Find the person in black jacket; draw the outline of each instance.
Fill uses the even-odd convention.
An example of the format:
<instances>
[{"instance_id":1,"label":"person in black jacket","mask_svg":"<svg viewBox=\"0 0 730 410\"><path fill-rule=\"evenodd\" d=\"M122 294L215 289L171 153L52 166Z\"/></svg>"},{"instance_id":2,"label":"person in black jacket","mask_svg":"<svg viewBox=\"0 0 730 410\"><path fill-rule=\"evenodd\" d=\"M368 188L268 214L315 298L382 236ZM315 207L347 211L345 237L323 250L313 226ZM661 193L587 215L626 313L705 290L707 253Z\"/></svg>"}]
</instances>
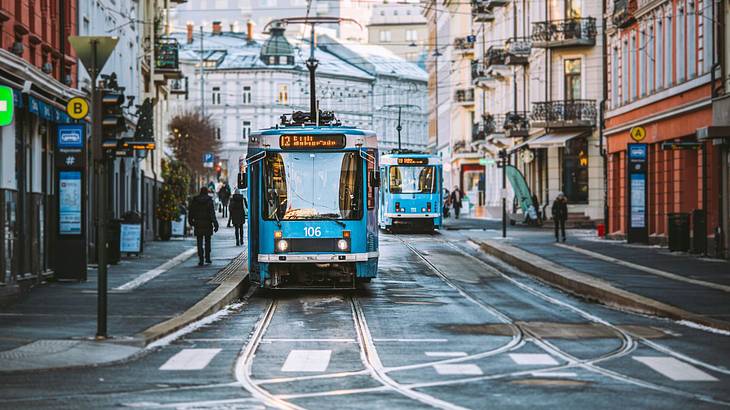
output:
<instances>
[{"instance_id":1,"label":"person in black jacket","mask_svg":"<svg viewBox=\"0 0 730 410\"><path fill-rule=\"evenodd\" d=\"M230 200L229 208L230 220L235 228L236 246L243 246L243 226L245 222L246 215L245 198L237 191Z\"/></svg>"},{"instance_id":2,"label":"person in black jacket","mask_svg":"<svg viewBox=\"0 0 730 410\"><path fill-rule=\"evenodd\" d=\"M222 186L218 192L218 197L221 203L221 210L223 218L227 217L228 206L229 204L229 200L231 196L231 191L230 187L227 183Z\"/></svg>"},{"instance_id":3,"label":"person in black jacket","mask_svg":"<svg viewBox=\"0 0 730 410\"><path fill-rule=\"evenodd\" d=\"M564 194L560 192L554 201L552 205L552 216L554 221L555 231L555 236L556 242L560 240L559 233L562 235L562 241L565 242L566 240L565 225L568 215L567 203L567 199Z\"/></svg>"},{"instance_id":4,"label":"person in black jacket","mask_svg":"<svg viewBox=\"0 0 730 410\"><path fill-rule=\"evenodd\" d=\"M201 266L205 263L211 264L211 237L213 233L218 231L219 227L215 212L213 201L209 195L209 191L207 187L202 187L199 194L190 200L189 208L189 223L194 229L194 233L197 240L197 250L199 261L198 265Z\"/></svg>"}]
</instances>

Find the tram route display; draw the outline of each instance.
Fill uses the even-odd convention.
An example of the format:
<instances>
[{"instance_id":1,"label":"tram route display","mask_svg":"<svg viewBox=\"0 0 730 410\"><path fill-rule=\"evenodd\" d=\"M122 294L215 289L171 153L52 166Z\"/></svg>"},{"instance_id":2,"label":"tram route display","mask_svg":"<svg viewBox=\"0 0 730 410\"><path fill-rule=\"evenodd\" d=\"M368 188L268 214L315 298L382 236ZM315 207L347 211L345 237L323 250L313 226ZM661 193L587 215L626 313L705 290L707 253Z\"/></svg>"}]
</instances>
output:
<instances>
[{"instance_id":1,"label":"tram route display","mask_svg":"<svg viewBox=\"0 0 730 410\"><path fill-rule=\"evenodd\" d=\"M398 165L428 165L429 163L429 159L425 157L421 158L407 157L403 157L401 158L397 158L397 161Z\"/></svg>"},{"instance_id":2,"label":"tram route display","mask_svg":"<svg viewBox=\"0 0 730 410\"><path fill-rule=\"evenodd\" d=\"M312 150L321 149L341 149L345 147L346 141L345 135L341 134L324 134L320 135L281 135L279 140L281 149L308 149Z\"/></svg>"}]
</instances>

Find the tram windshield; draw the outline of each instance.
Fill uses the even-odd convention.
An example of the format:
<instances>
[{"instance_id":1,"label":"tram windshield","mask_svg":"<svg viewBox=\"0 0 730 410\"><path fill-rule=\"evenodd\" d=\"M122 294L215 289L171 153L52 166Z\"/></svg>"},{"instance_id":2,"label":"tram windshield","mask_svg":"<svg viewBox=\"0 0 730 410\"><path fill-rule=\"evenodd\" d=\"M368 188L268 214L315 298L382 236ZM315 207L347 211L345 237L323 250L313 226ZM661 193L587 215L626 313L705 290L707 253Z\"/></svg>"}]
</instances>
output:
<instances>
[{"instance_id":1,"label":"tram windshield","mask_svg":"<svg viewBox=\"0 0 730 410\"><path fill-rule=\"evenodd\" d=\"M435 171L433 166L394 166L390 168L390 193L397 193L409 194L417 193L436 193Z\"/></svg>"},{"instance_id":2,"label":"tram windshield","mask_svg":"<svg viewBox=\"0 0 730 410\"><path fill-rule=\"evenodd\" d=\"M264 217L268 220L354 219L361 218L362 200L362 162L356 152L334 152L326 153L294 152L285 152L281 153L269 153L265 161L264 182Z\"/></svg>"}]
</instances>

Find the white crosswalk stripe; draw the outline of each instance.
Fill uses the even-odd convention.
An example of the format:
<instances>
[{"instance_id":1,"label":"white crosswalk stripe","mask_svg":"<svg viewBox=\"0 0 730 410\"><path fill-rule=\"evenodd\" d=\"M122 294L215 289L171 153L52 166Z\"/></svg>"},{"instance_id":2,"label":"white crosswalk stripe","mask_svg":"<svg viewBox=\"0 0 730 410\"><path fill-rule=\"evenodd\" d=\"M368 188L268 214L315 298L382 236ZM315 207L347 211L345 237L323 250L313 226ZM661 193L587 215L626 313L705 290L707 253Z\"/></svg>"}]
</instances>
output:
<instances>
[{"instance_id":1,"label":"white crosswalk stripe","mask_svg":"<svg viewBox=\"0 0 730 410\"><path fill-rule=\"evenodd\" d=\"M634 356L633 359L638 361L649 367L653 370L675 381L718 381L718 379L707 373L689 364L672 357L651 356L647 357Z\"/></svg>"},{"instance_id":2,"label":"white crosswalk stripe","mask_svg":"<svg viewBox=\"0 0 730 410\"><path fill-rule=\"evenodd\" d=\"M433 366L439 375L482 375L483 373L481 369L477 366L473 364L437 364Z\"/></svg>"},{"instance_id":3,"label":"white crosswalk stripe","mask_svg":"<svg viewBox=\"0 0 730 410\"><path fill-rule=\"evenodd\" d=\"M203 370L222 349L216 348L212 349L184 349L173 356L158 369L162 370Z\"/></svg>"},{"instance_id":4,"label":"white crosswalk stripe","mask_svg":"<svg viewBox=\"0 0 730 410\"><path fill-rule=\"evenodd\" d=\"M442 352L425 352L425 355L429 357L460 357L467 356L467 353L463 352L450 352L444 351Z\"/></svg>"},{"instance_id":5,"label":"white crosswalk stripe","mask_svg":"<svg viewBox=\"0 0 730 410\"><path fill-rule=\"evenodd\" d=\"M330 361L332 350L291 350L281 369L282 372L325 372Z\"/></svg>"},{"instance_id":6,"label":"white crosswalk stripe","mask_svg":"<svg viewBox=\"0 0 730 410\"><path fill-rule=\"evenodd\" d=\"M540 354L518 353L512 353L514 354L509 354L510 358L518 365L557 365L558 363L553 357L547 354Z\"/></svg>"}]
</instances>

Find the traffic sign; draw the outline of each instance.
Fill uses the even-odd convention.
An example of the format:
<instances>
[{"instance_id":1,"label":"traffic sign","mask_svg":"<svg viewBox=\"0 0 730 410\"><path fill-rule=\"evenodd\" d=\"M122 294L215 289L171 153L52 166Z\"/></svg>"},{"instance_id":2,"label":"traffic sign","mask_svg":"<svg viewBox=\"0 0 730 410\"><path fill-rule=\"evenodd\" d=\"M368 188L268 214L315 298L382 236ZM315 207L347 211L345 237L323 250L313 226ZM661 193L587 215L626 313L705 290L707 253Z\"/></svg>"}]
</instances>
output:
<instances>
[{"instance_id":1,"label":"traffic sign","mask_svg":"<svg viewBox=\"0 0 730 410\"><path fill-rule=\"evenodd\" d=\"M4 86L0 86L0 126L6 126L12 123L13 119L14 106L13 97L13 92L12 88Z\"/></svg>"},{"instance_id":2,"label":"traffic sign","mask_svg":"<svg viewBox=\"0 0 730 410\"><path fill-rule=\"evenodd\" d=\"M89 107L88 102L84 99L80 97L74 97L69 100L67 104L67 113L72 119L79 120L85 118L89 111Z\"/></svg>"},{"instance_id":3,"label":"traffic sign","mask_svg":"<svg viewBox=\"0 0 730 410\"><path fill-rule=\"evenodd\" d=\"M640 126L636 126L636 127L631 128L630 133L631 138L636 142L640 142L645 139L646 135L646 131L644 127Z\"/></svg>"},{"instance_id":4,"label":"traffic sign","mask_svg":"<svg viewBox=\"0 0 730 410\"><path fill-rule=\"evenodd\" d=\"M203 160L203 166L207 168L213 168L214 162L214 154L210 152L206 153L204 153Z\"/></svg>"}]
</instances>

